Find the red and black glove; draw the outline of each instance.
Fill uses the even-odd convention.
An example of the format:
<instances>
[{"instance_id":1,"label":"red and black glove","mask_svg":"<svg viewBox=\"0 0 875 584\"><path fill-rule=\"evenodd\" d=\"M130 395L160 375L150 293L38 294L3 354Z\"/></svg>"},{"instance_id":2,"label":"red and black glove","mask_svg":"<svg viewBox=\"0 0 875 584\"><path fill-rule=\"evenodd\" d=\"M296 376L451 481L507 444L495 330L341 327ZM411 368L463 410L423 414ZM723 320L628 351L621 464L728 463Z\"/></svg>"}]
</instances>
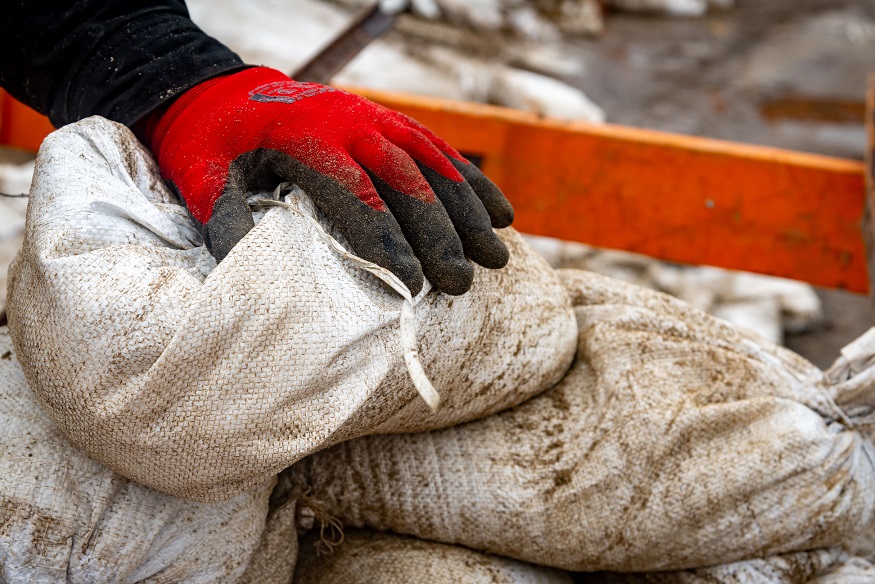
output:
<instances>
[{"instance_id":1,"label":"red and black glove","mask_svg":"<svg viewBox=\"0 0 875 584\"><path fill-rule=\"evenodd\" d=\"M512 207L494 184L450 146L416 121L357 96L328 86L296 82L277 70L259 67L204 81L186 92L166 110L155 112L141 128L166 181L177 191L202 229L205 241L219 262L254 225L245 194L258 189L271 189L284 180L300 185L350 242L356 254L396 273L414 295L421 290L424 274L436 288L452 295L468 291L474 272L466 257L487 268L501 268L508 262L508 252L491 227L506 227L514 220Z\"/></svg>"}]
</instances>

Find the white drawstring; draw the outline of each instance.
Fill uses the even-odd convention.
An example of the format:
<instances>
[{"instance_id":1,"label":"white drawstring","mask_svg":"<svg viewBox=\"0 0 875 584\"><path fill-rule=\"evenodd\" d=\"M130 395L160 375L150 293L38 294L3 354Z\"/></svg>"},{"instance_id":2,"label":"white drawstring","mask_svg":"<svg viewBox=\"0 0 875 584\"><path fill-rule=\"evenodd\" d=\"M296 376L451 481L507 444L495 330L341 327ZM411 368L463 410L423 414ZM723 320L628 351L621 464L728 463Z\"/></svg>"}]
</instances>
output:
<instances>
[{"instance_id":1,"label":"white drawstring","mask_svg":"<svg viewBox=\"0 0 875 584\"><path fill-rule=\"evenodd\" d=\"M282 183L274 190L273 199L263 199L252 201L252 204L264 207L279 206L289 209L314 225L321 239L329 245L335 252L348 259L360 268L370 273L385 283L401 296L400 319L400 339L405 365L416 390L432 411L436 411L440 402L440 395L436 390L425 372L419 359L413 298L409 290L393 272L350 253L323 229L321 225L312 217L302 212L294 206L280 200L286 190L285 196L306 196L304 192L290 183Z\"/></svg>"}]
</instances>

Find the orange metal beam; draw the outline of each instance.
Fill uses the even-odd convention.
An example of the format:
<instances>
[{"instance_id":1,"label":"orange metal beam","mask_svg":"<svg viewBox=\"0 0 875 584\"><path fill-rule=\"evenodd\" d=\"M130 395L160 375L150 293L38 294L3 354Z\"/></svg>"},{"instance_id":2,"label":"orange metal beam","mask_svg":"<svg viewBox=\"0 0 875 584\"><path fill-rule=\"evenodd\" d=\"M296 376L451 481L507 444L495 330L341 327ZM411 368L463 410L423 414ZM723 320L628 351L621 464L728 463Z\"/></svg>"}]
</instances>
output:
<instances>
[{"instance_id":1,"label":"orange metal beam","mask_svg":"<svg viewBox=\"0 0 875 584\"><path fill-rule=\"evenodd\" d=\"M36 152L44 137L54 129L46 117L19 102L0 89L0 145L10 146Z\"/></svg>"},{"instance_id":2,"label":"orange metal beam","mask_svg":"<svg viewBox=\"0 0 875 584\"><path fill-rule=\"evenodd\" d=\"M875 74L871 74L868 79L866 96L865 121L867 144L865 155L865 171L866 199L863 226L863 233L868 259L867 264L869 268L870 296L875 286Z\"/></svg>"},{"instance_id":3,"label":"orange metal beam","mask_svg":"<svg viewBox=\"0 0 875 584\"><path fill-rule=\"evenodd\" d=\"M819 285L864 292L868 289L866 259L860 228L865 195L863 164L859 162L768 148L617 126L547 120L521 112L489 106L356 89L359 93L420 120L463 152L482 156L482 167L514 203L519 231L636 252L676 262L703 264L788 277Z\"/></svg>"},{"instance_id":4,"label":"orange metal beam","mask_svg":"<svg viewBox=\"0 0 875 584\"><path fill-rule=\"evenodd\" d=\"M502 188L517 209L516 227L521 231L641 253L666 260L751 271L793 278L819 285L864 292L868 289L866 259L860 228L865 196L863 166L860 162L618 126L554 121L506 108L358 89L359 93L421 121L466 154L481 156L483 170ZM34 150L51 127L46 120L19 105L8 108L8 97L0 102L0 142Z\"/></svg>"}]
</instances>

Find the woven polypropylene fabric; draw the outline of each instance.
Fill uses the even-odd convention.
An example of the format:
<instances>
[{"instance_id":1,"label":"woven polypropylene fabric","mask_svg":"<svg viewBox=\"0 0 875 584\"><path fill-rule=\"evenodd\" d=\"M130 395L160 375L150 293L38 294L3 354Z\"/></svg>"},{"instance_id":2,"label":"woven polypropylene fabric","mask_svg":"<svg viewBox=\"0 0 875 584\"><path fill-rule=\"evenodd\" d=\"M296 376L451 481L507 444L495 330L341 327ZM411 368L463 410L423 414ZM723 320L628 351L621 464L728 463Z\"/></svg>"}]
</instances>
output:
<instances>
[{"instance_id":1,"label":"woven polypropylene fabric","mask_svg":"<svg viewBox=\"0 0 875 584\"><path fill-rule=\"evenodd\" d=\"M579 329L578 357L567 376L555 387L517 407L482 420L435 432L397 436L373 436L351 441L313 455L288 470L282 477L348 526L388 530L429 540L457 544L530 562L576 571L645 571L694 568L839 545L872 525L875 512L875 473L873 447L854 427L867 422L861 403L875 403L875 383L828 382L821 371L797 355L741 333L727 324L669 296L590 273L560 272L571 294ZM849 397L860 415L844 412Z\"/></svg>"},{"instance_id":2,"label":"woven polypropylene fabric","mask_svg":"<svg viewBox=\"0 0 875 584\"><path fill-rule=\"evenodd\" d=\"M329 553L320 553L318 531L301 541L299 561L295 576L295 584L406 584L417 583L442 584L572 584L571 578L563 572L478 552L461 547L424 541L398 535L360 531L346 532L343 543Z\"/></svg>"},{"instance_id":3,"label":"woven polypropylene fabric","mask_svg":"<svg viewBox=\"0 0 875 584\"><path fill-rule=\"evenodd\" d=\"M236 581L262 540L273 480L250 492L220 503L201 503L186 501L154 491L123 478L70 444L28 387L6 328L0 328L0 581L11 583L60 582L91 584L98 582L207 583ZM279 577L273 576L260 582L283 582Z\"/></svg>"},{"instance_id":4,"label":"woven polypropylene fabric","mask_svg":"<svg viewBox=\"0 0 875 584\"><path fill-rule=\"evenodd\" d=\"M499 233L511 252L511 262L504 270L477 269L471 293L456 298L425 290L413 301L419 360L442 400L435 413L420 399L402 355L402 297L335 244L330 227L305 196L268 209L255 227L217 267L180 202L166 190L150 157L127 128L96 117L60 129L45 140L37 160L23 248L10 270L8 321L29 384L71 441L121 474L162 491L197 500L224 500L258 484L307 454L343 440L363 435L445 427L508 408L554 385L571 365L577 334L567 295L551 269L510 229Z\"/></svg>"},{"instance_id":5,"label":"woven polypropylene fabric","mask_svg":"<svg viewBox=\"0 0 875 584\"><path fill-rule=\"evenodd\" d=\"M875 564L865 559L856 557L844 557L831 566L828 570L804 584L869 584L875 581Z\"/></svg>"},{"instance_id":6,"label":"woven polypropylene fabric","mask_svg":"<svg viewBox=\"0 0 875 584\"><path fill-rule=\"evenodd\" d=\"M821 578L841 570L848 574L847 565L851 560L838 549L791 553L768 558L750 560L728 564L687 570L630 574L602 573L586 578L586 584L821 584ZM854 567L855 573L859 573L857 562L865 562L855 558L851 563ZM873 580L839 582L846 584L868 582Z\"/></svg>"},{"instance_id":7,"label":"woven polypropylene fabric","mask_svg":"<svg viewBox=\"0 0 875 584\"><path fill-rule=\"evenodd\" d=\"M875 565L865 559L849 555L837 549L790 553L773 557L689 570L632 574L603 573L581 577L584 584L870 584L875 581Z\"/></svg>"}]
</instances>

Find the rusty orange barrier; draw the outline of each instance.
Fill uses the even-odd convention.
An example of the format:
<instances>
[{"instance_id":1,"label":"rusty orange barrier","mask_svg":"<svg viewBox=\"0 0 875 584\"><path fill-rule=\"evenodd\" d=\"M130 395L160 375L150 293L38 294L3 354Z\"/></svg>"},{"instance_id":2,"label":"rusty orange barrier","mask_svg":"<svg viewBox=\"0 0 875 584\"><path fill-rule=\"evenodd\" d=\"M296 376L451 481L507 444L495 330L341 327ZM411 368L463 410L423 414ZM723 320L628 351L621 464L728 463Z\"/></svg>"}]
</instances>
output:
<instances>
[{"instance_id":1,"label":"rusty orange barrier","mask_svg":"<svg viewBox=\"0 0 875 584\"><path fill-rule=\"evenodd\" d=\"M422 121L464 153L480 158L484 171L505 191L517 210L516 227L525 232L578 241L602 247L627 250L677 262L704 264L789 277L818 285L864 292L868 289L865 251L859 225L865 198L863 163L768 148L617 126L548 120L506 108L359 89L358 93ZM4 115L0 124L0 142L33 149L33 138L48 129L46 121L34 122L32 113L10 122L2 101ZM21 128L32 123L27 133Z\"/></svg>"}]
</instances>

